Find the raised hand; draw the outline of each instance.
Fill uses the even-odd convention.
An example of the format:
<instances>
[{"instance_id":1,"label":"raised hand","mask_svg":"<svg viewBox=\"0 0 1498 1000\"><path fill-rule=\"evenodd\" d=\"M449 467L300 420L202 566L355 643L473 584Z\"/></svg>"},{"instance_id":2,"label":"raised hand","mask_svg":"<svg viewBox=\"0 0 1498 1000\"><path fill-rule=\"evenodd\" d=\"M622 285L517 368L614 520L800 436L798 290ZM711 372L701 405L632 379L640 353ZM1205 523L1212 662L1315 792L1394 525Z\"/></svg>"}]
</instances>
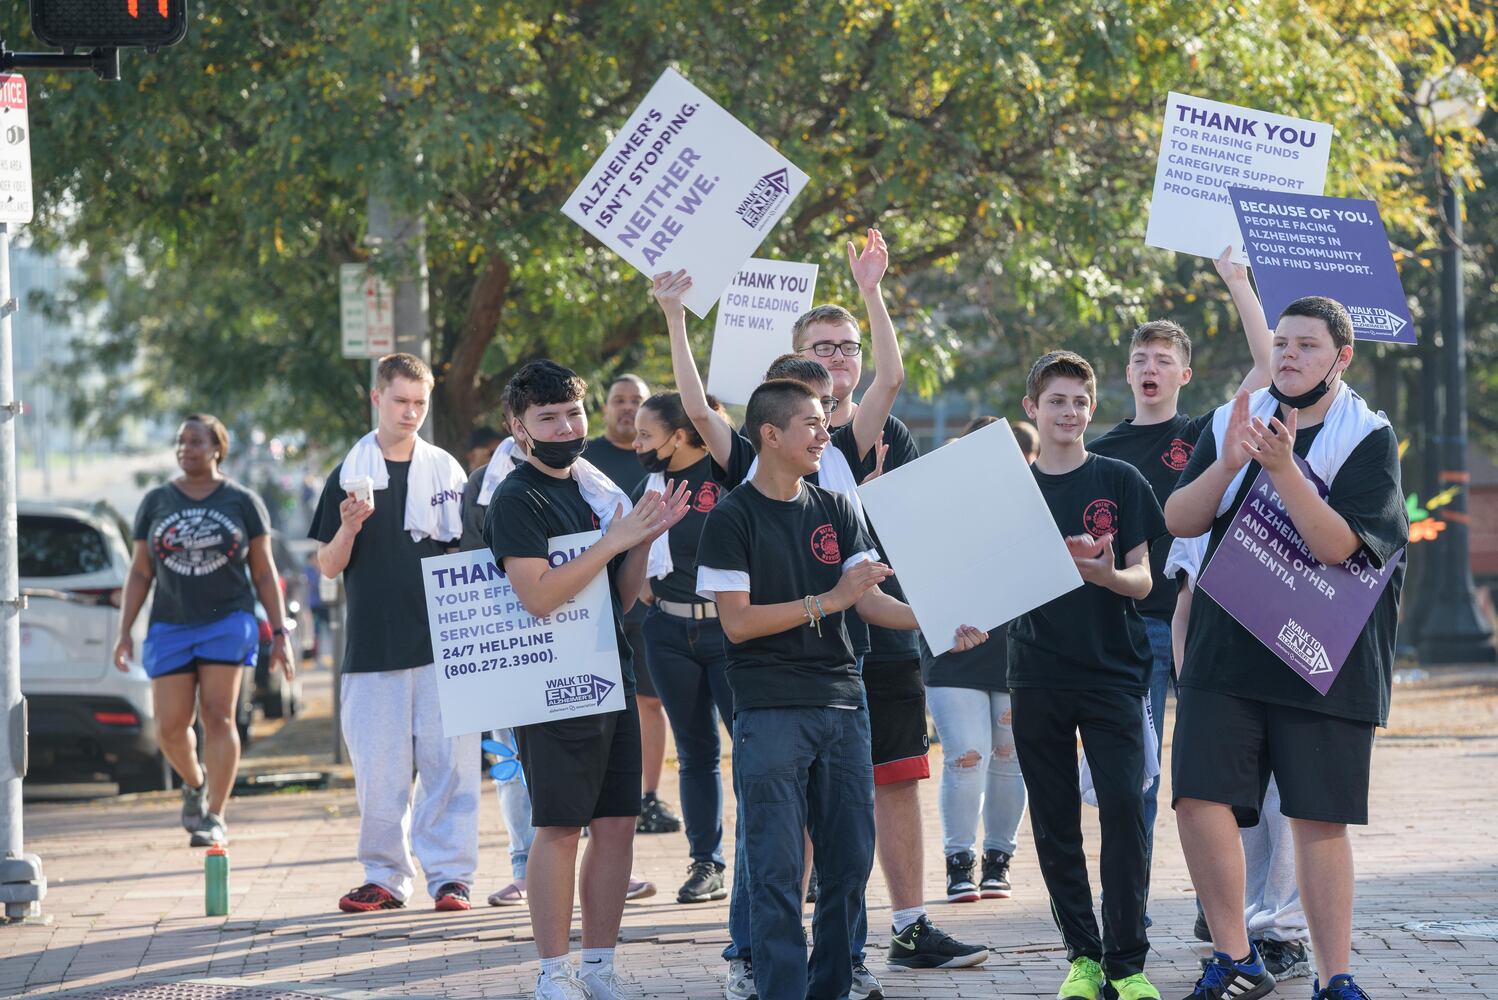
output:
<instances>
[{"instance_id":1,"label":"raised hand","mask_svg":"<svg viewBox=\"0 0 1498 1000\"><path fill-rule=\"evenodd\" d=\"M871 560L865 560L844 571L838 583L824 601L824 610L830 612L843 611L857 603L858 599L885 579L893 575L893 570L887 565Z\"/></svg>"},{"instance_id":2,"label":"raised hand","mask_svg":"<svg viewBox=\"0 0 1498 1000\"><path fill-rule=\"evenodd\" d=\"M962 652L972 649L988 640L988 632L966 625L960 625L956 631L954 639L954 644L951 651L956 652Z\"/></svg>"},{"instance_id":3,"label":"raised hand","mask_svg":"<svg viewBox=\"0 0 1498 1000\"><path fill-rule=\"evenodd\" d=\"M888 250L881 233L877 228L870 228L867 232L866 242L861 255L856 250L854 240L847 241L847 251L852 275L861 292L867 294L877 291L888 266Z\"/></svg>"},{"instance_id":4,"label":"raised hand","mask_svg":"<svg viewBox=\"0 0 1498 1000\"><path fill-rule=\"evenodd\" d=\"M884 442L882 431L876 441L874 450L876 459L874 470L860 482L866 484L880 477L884 471L884 463L889 447Z\"/></svg>"},{"instance_id":5,"label":"raised hand","mask_svg":"<svg viewBox=\"0 0 1498 1000\"><path fill-rule=\"evenodd\" d=\"M692 280L684 269L674 272L663 272L652 277L652 295L656 300L668 319L679 316L684 317L685 309L682 299L692 286Z\"/></svg>"},{"instance_id":6,"label":"raised hand","mask_svg":"<svg viewBox=\"0 0 1498 1000\"><path fill-rule=\"evenodd\" d=\"M1285 472L1294 467L1294 448L1298 410L1290 409L1286 422L1282 422L1276 417L1271 417L1268 426L1258 416L1252 419L1248 431L1255 457L1262 467L1272 474Z\"/></svg>"},{"instance_id":7,"label":"raised hand","mask_svg":"<svg viewBox=\"0 0 1498 1000\"><path fill-rule=\"evenodd\" d=\"M1214 264L1218 274L1229 287L1239 283L1247 283L1249 279L1249 272L1247 266L1233 261L1234 245L1229 244L1219 257L1215 259Z\"/></svg>"}]
</instances>

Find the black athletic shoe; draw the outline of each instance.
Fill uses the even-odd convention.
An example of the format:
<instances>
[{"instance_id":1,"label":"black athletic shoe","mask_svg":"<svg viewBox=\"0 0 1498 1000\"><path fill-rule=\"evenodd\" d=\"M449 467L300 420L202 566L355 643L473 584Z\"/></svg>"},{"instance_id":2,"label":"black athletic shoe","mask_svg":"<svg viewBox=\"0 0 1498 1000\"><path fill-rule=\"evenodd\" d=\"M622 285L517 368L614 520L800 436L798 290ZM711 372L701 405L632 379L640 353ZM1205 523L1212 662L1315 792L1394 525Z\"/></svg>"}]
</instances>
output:
<instances>
[{"instance_id":1,"label":"black athletic shoe","mask_svg":"<svg viewBox=\"0 0 1498 1000\"><path fill-rule=\"evenodd\" d=\"M641 813L637 822L637 833L674 833L681 829L682 821L665 802L660 799L652 792L642 796Z\"/></svg>"},{"instance_id":2,"label":"black athletic shoe","mask_svg":"<svg viewBox=\"0 0 1498 1000\"><path fill-rule=\"evenodd\" d=\"M1270 939L1254 942L1261 956L1265 969L1278 981L1308 976L1312 973L1309 950L1303 942L1286 942Z\"/></svg>"},{"instance_id":3,"label":"black athletic shoe","mask_svg":"<svg viewBox=\"0 0 1498 1000\"><path fill-rule=\"evenodd\" d=\"M975 858L971 852L964 851L946 857L947 881L947 899L948 903L967 902L976 902L981 898L979 888L974 879Z\"/></svg>"},{"instance_id":4,"label":"black athletic shoe","mask_svg":"<svg viewBox=\"0 0 1498 1000\"><path fill-rule=\"evenodd\" d=\"M960 943L933 925L927 916L923 916L903 931L892 934L887 963L891 967L912 969L964 968L981 964L989 957L989 950L984 947Z\"/></svg>"},{"instance_id":5,"label":"black athletic shoe","mask_svg":"<svg viewBox=\"0 0 1498 1000\"><path fill-rule=\"evenodd\" d=\"M1212 936L1205 917L1204 912L1198 909L1193 929L1193 934L1196 939L1203 942L1211 943Z\"/></svg>"},{"instance_id":6,"label":"black athletic shoe","mask_svg":"<svg viewBox=\"0 0 1498 1000\"><path fill-rule=\"evenodd\" d=\"M1235 962L1226 954L1219 952L1214 953L1214 959L1205 968L1193 991L1185 1000L1256 1000L1275 990L1275 979L1265 968L1256 951L1251 948L1249 962L1241 964Z\"/></svg>"},{"instance_id":7,"label":"black athletic shoe","mask_svg":"<svg viewBox=\"0 0 1498 1000\"><path fill-rule=\"evenodd\" d=\"M1000 899L1011 898L1012 892L1008 871L1012 856L1004 852L996 850L989 850L984 852L980 890L982 899Z\"/></svg>"},{"instance_id":8,"label":"black athletic shoe","mask_svg":"<svg viewBox=\"0 0 1498 1000\"><path fill-rule=\"evenodd\" d=\"M685 904L721 900L727 897L724 877L725 865L711 861L695 861L690 865L687 879L678 892L678 902Z\"/></svg>"}]
</instances>

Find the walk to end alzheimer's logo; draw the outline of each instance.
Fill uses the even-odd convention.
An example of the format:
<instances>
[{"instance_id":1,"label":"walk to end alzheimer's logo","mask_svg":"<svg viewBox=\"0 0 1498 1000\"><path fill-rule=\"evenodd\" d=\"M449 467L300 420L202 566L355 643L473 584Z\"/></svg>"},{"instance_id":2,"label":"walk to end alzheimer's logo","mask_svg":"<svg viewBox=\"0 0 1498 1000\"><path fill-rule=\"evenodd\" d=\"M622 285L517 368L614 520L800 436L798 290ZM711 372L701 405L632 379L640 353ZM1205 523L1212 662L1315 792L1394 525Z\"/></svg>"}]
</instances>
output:
<instances>
[{"instance_id":1,"label":"walk to end alzheimer's logo","mask_svg":"<svg viewBox=\"0 0 1498 1000\"><path fill-rule=\"evenodd\" d=\"M1384 340L1396 338L1408 323L1403 317L1385 308L1372 306L1348 305L1347 307L1357 339Z\"/></svg>"},{"instance_id":2,"label":"walk to end alzheimer's logo","mask_svg":"<svg viewBox=\"0 0 1498 1000\"><path fill-rule=\"evenodd\" d=\"M1300 663L1307 675L1315 675L1333 672L1333 667L1321 642L1292 618L1287 620L1279 632L1277 638L1280 645Z\"/></svg>"},{"instance_id":3,"label":"walk to end alzheimer's logo","mask_svg":"<svg viewBox=\"0 0 1498 1000\"><path fill-rule=\"evenodd\" d=\"M787 168L782 168L761 177L735 211L751 229L757 230L790 195L790 191Z\"/></svg>"},{"instance_id":4,"label":"walk to end alzheimer's logo","mask_svg":"<svg viewBox=\"0 0 1498 1000\"><path fill-rule=\"evenodd\" d=\"M599 706L615 688L615 683L596 675L589 674L551 679L546 682L545 701L548 708L555 709L579 706Z\"/></svg>"}]
</instances>

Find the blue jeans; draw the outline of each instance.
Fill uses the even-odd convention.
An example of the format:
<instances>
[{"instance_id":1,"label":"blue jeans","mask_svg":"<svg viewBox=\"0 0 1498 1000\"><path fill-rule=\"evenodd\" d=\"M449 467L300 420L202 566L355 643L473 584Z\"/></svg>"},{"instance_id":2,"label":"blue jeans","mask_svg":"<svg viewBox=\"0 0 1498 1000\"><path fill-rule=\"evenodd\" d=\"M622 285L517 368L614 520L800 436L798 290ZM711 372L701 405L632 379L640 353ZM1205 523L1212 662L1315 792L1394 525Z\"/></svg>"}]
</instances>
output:
<instances>
[{"instance_id":1,"label":"blue jeans","mask_svg":"<svg viewBox=\"0 0 1498 1000\"><path fill-rule=\"evenodd\" d=\"M642 629L653 681L668 718L675 741L679 763L680 800L691 858L724 864L722 847L723 801L720 768L721 748L719 718L732 726L732 695L726 677L727 662L723 630L717 619L692 620L670 615L653 607L647 613Z\"/></svg>"},{"instance_id":2,"label":"blue jeans","mask_svg":"<svg viewBox=\"0 0 1498 1000\"><path fill-rule=\"evenodd\" d=\"M1173 652L1171 638L1171 625L1169 619L1143 616L1153 659L1149 689L1150 704L1157 746L1157 758L1163 754L1163 728L1168 691L1173 685ZM1158 811L1158 795L1160 780L1158 776L1144 793L1145 805L1146 857L1152 863L1153 833Z\"/></svg>"},{"instance_id":3,"label":"blue jeans","mask_svg":"<svg viewBox=\"0 0 1498 1000\"><path fill-rule=\"evenodd\" d=\"M752 884L748 886L755 981L760 1000L838 1000L847 996L852 982L852 935L874 859L873 773L867 709L799 707L744 710L736 716L734 754L743 811L740 827ZM808 965L802 928L804 843L809 832L819 875L819 893L813 919L813 947Z\"/></svg>"},{"instance_id":4,"label":"blue jeans","mask_svg":"<svg viewBox=\"0 0 1498 1000\"><path fill-rule=\"evenodd\" d=\"M942 743L943 757L939 796L945 856L974 850L977 840L977 824L981 812L984 822L983 849L1015 854L1017 832L1025 809L1026 791L1014 744L1009 692L938 686L926 689L926 700Z\"/></svg>"}]
</instances>

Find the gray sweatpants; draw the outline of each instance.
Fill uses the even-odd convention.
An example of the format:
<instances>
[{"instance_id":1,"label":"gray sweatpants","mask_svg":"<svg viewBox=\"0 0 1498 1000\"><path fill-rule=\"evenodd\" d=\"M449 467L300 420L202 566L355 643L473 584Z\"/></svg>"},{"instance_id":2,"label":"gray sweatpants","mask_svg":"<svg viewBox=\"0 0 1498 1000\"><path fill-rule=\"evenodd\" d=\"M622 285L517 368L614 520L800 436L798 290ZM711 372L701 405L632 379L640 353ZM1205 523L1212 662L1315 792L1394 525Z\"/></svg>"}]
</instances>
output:
<instances>
[{"instance_id":1,"label":"gray sweatpants","mask_svg":"<svg viewBox=\"0 0 1498 1000\"><path fill-rule=\"evenodd\" d=\"M404 902L412 895L416 872L412 854L419 861L432 897L444 883L458 882L471 888L476 874L481 757L479 733L450 738L443 736L435 664L404 670L343 674L341 680L342 731L352 762L361 817L357 853L366 881L382 886ZM417 775L412 808L412 769Z\"/></svg>"},{"instance_id":2,"label":"gray sweatpants","mask_svg":"<svg viewBox=\"0 0 1498 1000\"><path fill-rule=\"evenodd\" d=\"M1285 942L1309 942L1309 932L1297 884L1293 838L1289 820L1281 813L1279 791L1271 778L1256 826L1241 831L1246 866L1245 921L1249 937L1254 940L1269 939Z\"/></svg>"}]
</instances>

